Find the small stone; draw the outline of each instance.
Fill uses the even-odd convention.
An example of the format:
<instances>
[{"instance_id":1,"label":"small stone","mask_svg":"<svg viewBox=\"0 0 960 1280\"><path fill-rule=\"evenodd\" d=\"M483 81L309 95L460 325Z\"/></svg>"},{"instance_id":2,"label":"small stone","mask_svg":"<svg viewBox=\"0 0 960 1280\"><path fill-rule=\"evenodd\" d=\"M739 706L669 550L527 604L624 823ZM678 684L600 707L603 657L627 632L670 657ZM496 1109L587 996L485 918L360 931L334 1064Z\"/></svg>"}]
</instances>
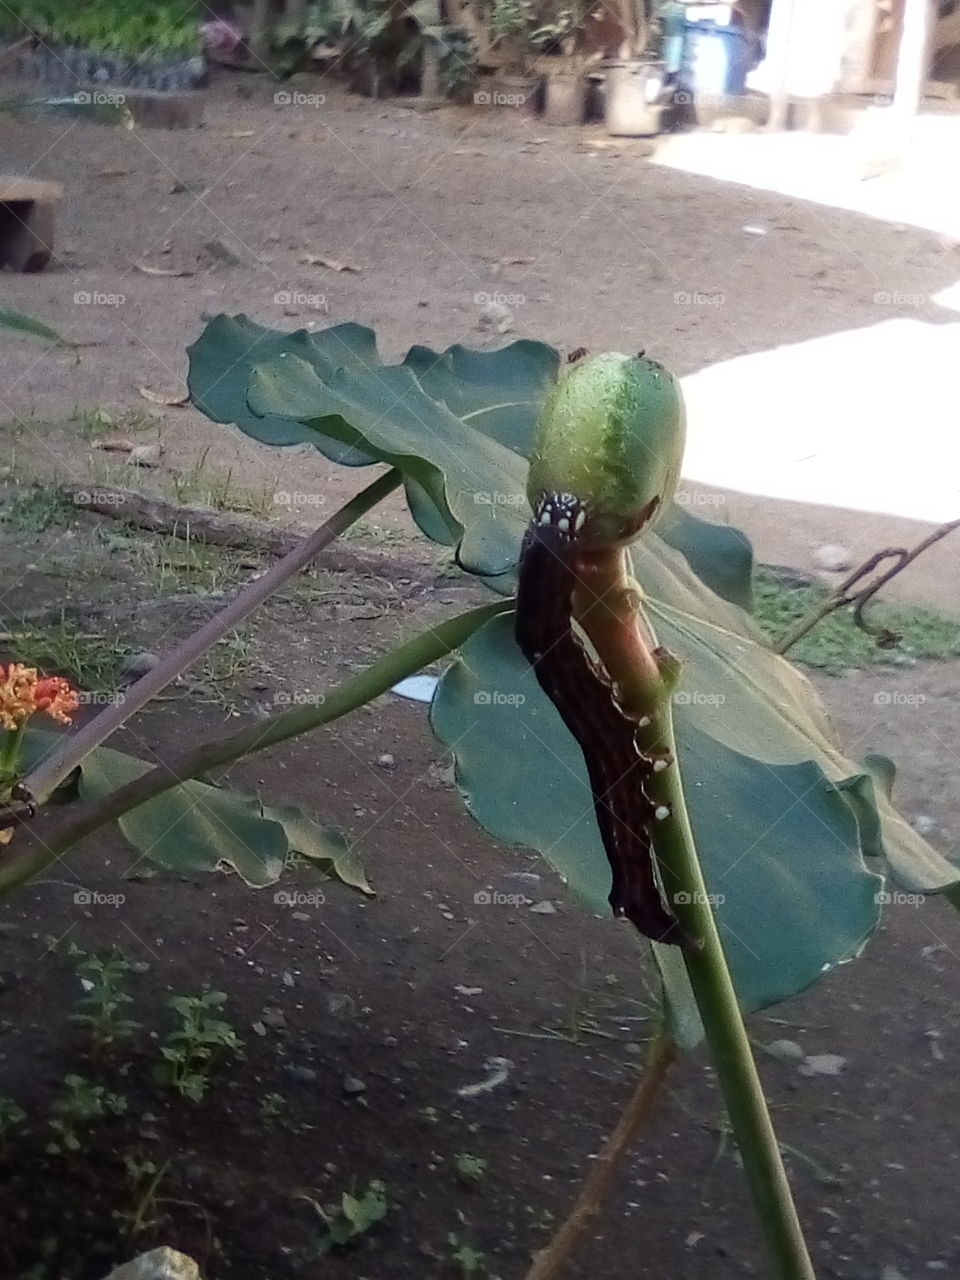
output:
<instances>
[{"instance_id":1,"label":"small stone","mask_svg":"<svg viewBox=\"0 0 960 1280\"><path fill-rule=\"evenodd\" d=\"M920 835L925 836L930 834L937 830L939 824L934 818L926 814L917 814L911 821L911 825Z\"/></svg>"},{"instance_id":2,"label":"small stone","mask_svg":"<svg viewBox=\"0 0 960 1280\"><path fill-rule=\"evenodd\" d=\"M198 1265L194 1260L174 1249L164 1246L143 1254L111 1272L106 1280L201 1280L201 1275Z\"/></svg>"},{"instance_id":3,"label":"small stone","mask_svg":"<svg viewBox=\"0 0 960 1280\"><path fill-rule=\"evenodd\" d=\"M268 1028L275 1030L284 1029L286 1025L285 1015L281 1009L270 1007L263 1009L262 1018L263 1024Z\"/></svg>"},{"instance_id":4,"label":"small stone","mask_svg":"<svg viewBox=\"0 0 960 1280\"><path fill-rule=\"evenodd\" d=\"M126 461L130 464L135 466L154 467L158 465L162 454L161 446L156 444L140 445L133 447L126 456Z\"/></svg>"},{"instance_id":5,"label":"small stone","mask_svg":"<svg viewBox=\"0 0 960 1280\"><path fill-rule=\"evenodd\" d=\"M265 1037L267 1034L267 1029L262 1021L258 1021L251 1024L251 1028L256 1035L260 1037Z\"/></svg>"},{"instance_id":6,"label":"small stone","mask_svg":"<svg viewBox=\"0 0 960 1280\"><path fill-rule=\"evenodd\" d=\"M310 920L310 916L306 913L302 912L292 912L291 914L293 919L306 922Z\"/></svg>"},{"instance_id":7,"label":"small stone","mask_svg":"<svg viewBox=\"0 0 960 1280\"><path fill-rule=\"evenodd\" d=\"M126 656L119 662L119 674L127 680L139 679L157 666L160 660L156 654L146 651L140 653Z\"/></svg>"},{"instance_id":8,"label":"small stone","mask_svg":"<svg viewBox=\"0 0 960 1280\"><path fill-rule=\"evenodd\" d=\"M841 1056L833 1054L808 1055L800 1065L799 1070L802 1075L807 1076L823 1075L828 1076L840 1076L846 1064L846 1059Z\"/></svg>"},{"instance_id":9,"label":"small stone","mask_svg":"<svg viewBox=\"0 0 960 1280\"><path fill-rule=\"evenodd\" d=\"M293 974L288 971L284 971L282 974L282 982L284 986L293 988L295 985L295 980Z\"/></svg>"},{"instance_id":10,"label":"small stone","mask_svg":"<svg viewBox=\"0 0 960 1280\"><path fill-rule=\"evenodd\" d=\"M548 900L543 900L530 906L529 910L532 913L544 915L552 915L557 913L556 907L552 901Z\"/></svg>"},{"instance_id":11,"label":"small stone","mask_svg":"<svg viewBox=\"0 0 960 1280\"><path fill-rule=\"evenodd\" d=\"M377 762L380 767L386 769L391 769L395 767L395 757L390 753L383 753L378 757Z\"/></svg>"},{"instance_id":12,"label":"small stone","mask_svg":"<svg viewBox=\"0 0 960 1280\"><path fill-rule=\"evenodd\" d=\"M317 1073L314 1069L293 1064L286 1064L285 1069L288 1075L293 1079L299 1082L306 1083L314 1083L317 1079Z\"/></svg>"},{"instance_id":13,"label":"small stone","mask_svg":"<svg viewBox=\"0 0 960 1280\"><path fill-rule=\"evenodd\" d=\"M348 1075L343 1078L342 1083L342 1088L344 1093L349 1096L356 1096L366 1092L366 1085L362 1080L357 1077Z\"/></svg>"},{"instance_id":14,"label":"small stone","mask_svg":"<svg viewBox=\"0 0 960 1280\"><path fill-rule=\"evenodd\" d=\"M793 1041L785 1039L770 1042L766 1047L768 1052L773 1056L783 1061L802 1061L806 1055L800 1045Z\"/></svg>"},{"instance_id":15,"label":"small stone","mask_svg":"<svg viewBox=\"0 0 960 1280\"><path fill-rule=\"evenodd\" d=\"M850 552L840 544L825 544L817 548L814 554L813 559L818 566L830 572L841 572L851 568Z\"/></svg>"}]
</instances>

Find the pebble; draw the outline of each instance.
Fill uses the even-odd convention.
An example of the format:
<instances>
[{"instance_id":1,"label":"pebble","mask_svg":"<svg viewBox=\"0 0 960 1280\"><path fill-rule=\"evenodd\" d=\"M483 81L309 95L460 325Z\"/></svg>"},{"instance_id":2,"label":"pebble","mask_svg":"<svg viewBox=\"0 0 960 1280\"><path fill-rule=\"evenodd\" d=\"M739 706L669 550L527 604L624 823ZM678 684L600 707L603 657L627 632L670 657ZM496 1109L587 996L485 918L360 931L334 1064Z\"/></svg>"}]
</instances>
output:
<instances>
[{"instance_id":1,"label":"pebble","mask_svg":"<svg viewBox=\"0 0 960 1280\"><path fill-rule=\"evenodd\" d=\"M530 906L529 910L532 913L544 915L552 915L558 912L553 902L549 900L543 900Z\"/></svg>"},{"instance_id":2,"label":"pebble","mask_svg":"<svg viewBox=\"0 0 960 1280\"><path fill-rule=\"evenodd\" d=\"M343 1092L349 1096L356 1096L366 1092L366 1085L362 1080L357 1077L348 1075L343 1078L342 1083Z\"/></svg>"},{"instance_id":3,"label":"pebble","mask_svg":"<svg viewBox=\"0 0 960 1280\"><path fill-rule=\"evenodd\" d=\"M317 1073L314 1069L293 1064L286 1064L284 1068L291 1078L300 1082L307 1083L312 1083L317 1081Z\"/></svg>"},{"instance_id":4,"label":"pebble","mask_svg":"<svg viewBox=\"0 0 960 1280\"><path fill-rule=\"evenodd\" d=\"M831 572L841 572L851 568L851 558L848 549L838 544L825 544L817 548L814 554L813 559L818 566Z\"/></svg>"},{"instance_id":5,"label":"pebble","mask_svg":"<svg viewBox=\"0 0 960 1280\"><path fill-rule=\"evenodd\" d=\"M389 753L383 753L378 758L377 762L379 766L385 769L391 769L395 767L395 758L393 754Z\"/></svg>"},{"instance_id":6,"label":"pebble","mask_svg":"<svg viewBox=\"0 0 960 1280\"><path fill-rule=\"evenodd\" d=\"M928 835L937 830L939 824L932 816L925 814L918 814L910 821L913 828L922 836Z\"/></svg>"},{"instance_id":7,"label":"pebble","mask_svg":"<svg viewBox=\"0 0 960 1280\"><path fill-rule=\"evenodd\" d=\"M122 659L119 665L119 672L122 677L129 679L139 679L157 666L160 660L157 654L147 651L136 654L128 655Z\"/></svg>"},{"instance_id":8,"label":"pebble","mask_svg":"<svg viewBox=\"0 0 960 1280\"><path fill-rule=\"evenodd\" d=\"M783 1061L802 1061L806 1056L800 1045L791 1040L781 1039L769 1043L766 1047L768 1052L773 1056Z\"/></svg>"}]
</instances>

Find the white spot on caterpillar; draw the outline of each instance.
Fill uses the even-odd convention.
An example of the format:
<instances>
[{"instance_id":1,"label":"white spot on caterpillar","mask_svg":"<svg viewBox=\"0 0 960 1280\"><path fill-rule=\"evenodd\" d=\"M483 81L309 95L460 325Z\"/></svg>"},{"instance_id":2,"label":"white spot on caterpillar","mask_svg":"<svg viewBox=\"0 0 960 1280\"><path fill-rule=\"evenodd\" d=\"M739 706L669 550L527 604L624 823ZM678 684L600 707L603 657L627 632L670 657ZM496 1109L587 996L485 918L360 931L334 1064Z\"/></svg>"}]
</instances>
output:
<instances>
[{"instance_id":1,"label":"white spot on caterpillar","mask_svg":"<svg viewBox=\"0 0 960 1280\"><path fill-rule=\"evenodd\" d=\"M669 767L669 762L667 759L660 757L653 760L653 769L654 773L661 773Z\"/></svg>"},{"instance_id":2,"label":"white spot on caterpillar","mask_svg":"<svg viewBox=\"0 0 960 1280\"><path fill-rule=\"evenodd\" d=\"M652 722L651 717L644 715L637 722L639 727L644 728L650 726Z\"/></svg>"},{"instance_id":3,"label":"white spot on caterpillar","mask_svg":"<svg viewBox=\"0 0 960 1280\"><path fill-rule=\"evenodd\" d=\"M671 816L671 808L667 805L658 805L654 812L654 818L659 821L665 820Z\"/></svg>"},{"instance_id":4,"label":"white spot on caterpillar","mask_svg":"<svg viewBox=\"0 0 960 1280\"><path fill-rule=\"evenodd\" d=\"M539 519L539 523L542 527L550 524L552 520L552 515L551 510L548 506L542 513Z\"/></svg>"},{"instance_id":5,"label":"white spot on caterpillar","mask_svg":"<svg viewBox=\"0 0 960 1280\"><path fill-rule=\"evenodd\" d=\"M586 520L586 513L581 509L577 514L575 519L574 526L575 532L579 532Z\"/></svg>"},{"instance_id":6,"label":"white spot on caterpillar","mask_svg":"<svg viewBox=\"0 0 960 1280\"><path fill-rule=\"evenodd\" d=\"M568 518L565 516L559 519L558 523L558 527L561 532L565 533L569 532L570 527L570 523Z\"/></svg>"}]
</instances>

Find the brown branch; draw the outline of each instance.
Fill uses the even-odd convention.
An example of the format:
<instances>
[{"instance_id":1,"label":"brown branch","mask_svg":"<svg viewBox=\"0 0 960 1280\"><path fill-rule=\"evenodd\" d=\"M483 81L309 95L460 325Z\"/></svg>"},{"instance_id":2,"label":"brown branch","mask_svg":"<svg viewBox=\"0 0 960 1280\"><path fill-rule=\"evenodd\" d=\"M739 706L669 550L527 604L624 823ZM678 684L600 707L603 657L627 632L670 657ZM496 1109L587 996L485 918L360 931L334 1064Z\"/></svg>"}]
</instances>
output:
<instances>
[{"instance_id":1,"label":"brown branch","mask_svg":"<svg viewBox=\"0 0 960 1280\"><path fill-rule=\"evenodd\" d=\"M524 1280L558 1280L578 1243L600 1213L634 1141L649 1117L671 1067L677 1056L677 1046L667 1032L661 1030L653 1044L647 1069L629 1099L612 1134L608 1138L584 1182L574 1206L547 1246L537 1254Z\"/></svg>"},{"instance_id":2,"label":"brown branch","mask_svg":"<svg viewBox=\"0 0 960 1280\"><path fill-rule=\"evenodd\" d=\"M882 647L892 647L899 642L899 637L885 630L872 627L863 616L863 609L882 587L902 572L924 552L960 526L960 518L941 525L911 550L903 548L889 548L876 552L858 567L807 615L792 627L773 648L776 653L784 654L829 614L845 606L854 606L854 618L857 625L875 637ZM887 559L895 559L893 565L857 591L852 589Z\"/></svg>"}]
</instances>

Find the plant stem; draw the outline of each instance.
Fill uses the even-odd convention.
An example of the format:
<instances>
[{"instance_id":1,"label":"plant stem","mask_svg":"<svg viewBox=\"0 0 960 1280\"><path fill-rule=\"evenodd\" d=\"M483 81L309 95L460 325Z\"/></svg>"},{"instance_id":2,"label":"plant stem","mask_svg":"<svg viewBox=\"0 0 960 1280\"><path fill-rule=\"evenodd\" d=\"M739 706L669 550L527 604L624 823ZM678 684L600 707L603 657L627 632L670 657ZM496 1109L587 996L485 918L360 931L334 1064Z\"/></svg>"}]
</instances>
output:
<instances>
[{"instance_id":1,"label":"plant stem","mask_svg":"<svg viewBox=\"0 0 960 1280\"><path fill-rule=\"evenodd\" d=\"M362 515L400 485L403 477L397 470L389 470L353 498L312 534L237 594L228 605L161 659L159 663L128 689L122 699L109 705L75 733L64 735L63 740L22 782L38 804L42 804L92 750L99 746L163 689L192 665L287 581L300 571Z\"/></svg>"},{"instance_id":2,"label":"plant stem","mask_svg":"<svg viewBox=\"0 0 960 1280\"><path fill-rule=\"evenodd\" d=\"M14 858L0 862L0 897L43 872L74 845L114 819L190 779L331 722L360 707L390 689L394 684L458 648L482 624L513 606L512 600L499 600L491 604L470 610L415 636L327 694L319 705L305 705L260 721L225 738L203 744L188 751L170 763L157 766L69 818L53 831L44 831L41 817L23 824L33 838Z\"/></svg>"},{"instance_id":3,"label":"plant stem","mask_svg":"<svg viewBox=\"0 0 960 1280\"><path fill-rule=\"evenodd\" d=\"M619 704L626 714L638 720L637 745L643 755L667 751L673 764L645 780L650 802L669 808L669 817L653 824L654 851L666 896L692 945L683 946L686 967L760 1221L780 1280L816 1280L813 1271L714 917L686 808L672 717L672 695L679 673L679 661L655 648L655 635L642 610L642 590L629 574L624 552L606 551L581 556L578 563L579 584L574 596L574 615L586 632L615 687ZM652 687L651 662L660 670L659 693Z\"/></svg>"},{"instance_id":4,"label":"plant stem","mask_svg":"<svg viewBox=\"0 0 960 1280\"><path fill-rule=\"evenodd\" d=\"M669 1034L661 1029L651 1047L647 1068L630 1097L616 1125L593 1164L571 1211L545 1248L537 1254L524 1280L557 1280L582 1237L596 1219L637 1136L647 1121L659 1096L669 1071L677 1056L677 1048Z\"/></svg>"}]
</instances>

